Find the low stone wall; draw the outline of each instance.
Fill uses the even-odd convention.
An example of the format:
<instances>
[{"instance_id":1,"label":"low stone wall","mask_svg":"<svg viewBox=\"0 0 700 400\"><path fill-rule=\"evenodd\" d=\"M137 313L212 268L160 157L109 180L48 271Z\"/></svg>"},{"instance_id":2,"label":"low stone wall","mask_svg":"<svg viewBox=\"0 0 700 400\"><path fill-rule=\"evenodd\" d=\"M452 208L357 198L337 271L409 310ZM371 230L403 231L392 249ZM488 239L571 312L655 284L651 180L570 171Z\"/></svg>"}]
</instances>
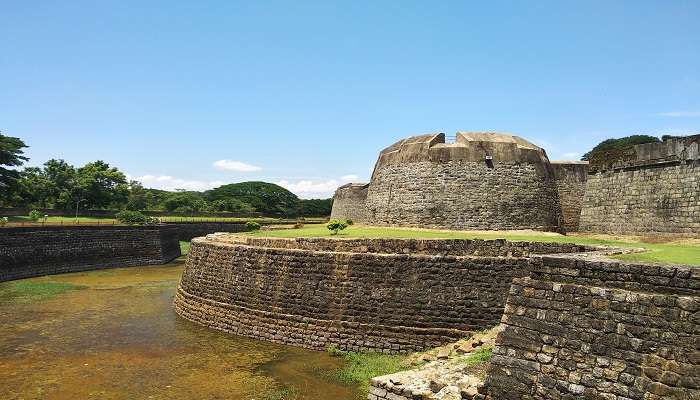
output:
<instances>
[{"instance_id":1,"label":"low stone wall","mask_svg":"<svg viewBox=\"0 0 700 400\"><path fill-rule=\"evenodd\" d=\"M246 231L245 222L165 222L166 225L176 228L178 241L189 241L196 237L204 236L208 234L219 232L237 233Z\"/></svg>"},{"instance_id":2,"label":"low stone wall","mask_svg":"<svg viewBox=\"0 0 700 400\"><path fill-rule=\"evenodd\" d=\"M580 250L581 246L539 243L535 244L475 240L275 239L214 236L193 240L175 300L175 309L184 318L214 328L241 335L317 349L333 344L344 350L379 350L387 353L408 352L436 346L497 324L502 314L507 291L513 278L526 276L529 266L528 258L514 255L535 251L555 253L574 248Z\"/></svg>"},{"instance_id":3,"label":"low stone wall","mask_svg":"<svg viewBox=\"0 0 700 400\"><path fill-rule=\"evenodd\" d=\"M130 227L126 226L47 226L45 227L20 227L0 229L0 281L5 281L38 276L116 267L158 264L164 264L181 255L176 227L162 226Z\"/></svg>"},{"instance_id":4,"label":"low stone wall","mask_svg":"<svg viewBox=\"0 0 700 400\"><path fill-rule=\"evenodd\" d=\"M534 263L531 277L514 279L502 321L503 331L498 337L490 370L479 398L500 399L696 399L700 398L700 269L690 267L666 266L580 259L573 257L544 257Z\"/></svg>"}]
</instances>

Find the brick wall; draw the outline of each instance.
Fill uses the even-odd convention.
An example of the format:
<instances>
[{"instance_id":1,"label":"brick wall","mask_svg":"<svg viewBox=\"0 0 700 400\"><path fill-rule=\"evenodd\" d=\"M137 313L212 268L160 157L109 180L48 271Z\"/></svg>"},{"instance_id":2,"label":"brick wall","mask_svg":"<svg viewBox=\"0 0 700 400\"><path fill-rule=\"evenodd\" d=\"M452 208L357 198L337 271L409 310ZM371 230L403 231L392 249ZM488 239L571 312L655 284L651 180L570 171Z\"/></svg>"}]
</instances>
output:
<instances>
[{"instance_id":1,"label":"brick wall","mask_svg":"<svg viewBox=\"0 0 700 400\"><path fill-rule=\"evenodd\" d=\"M134 227L122 226L79 226L73 227L48 226L44 227L0 228L0 281L19 279L37 276L115 267L163 264L181 255L176 227L160 226Z\"/></svg>"}]
</instances>

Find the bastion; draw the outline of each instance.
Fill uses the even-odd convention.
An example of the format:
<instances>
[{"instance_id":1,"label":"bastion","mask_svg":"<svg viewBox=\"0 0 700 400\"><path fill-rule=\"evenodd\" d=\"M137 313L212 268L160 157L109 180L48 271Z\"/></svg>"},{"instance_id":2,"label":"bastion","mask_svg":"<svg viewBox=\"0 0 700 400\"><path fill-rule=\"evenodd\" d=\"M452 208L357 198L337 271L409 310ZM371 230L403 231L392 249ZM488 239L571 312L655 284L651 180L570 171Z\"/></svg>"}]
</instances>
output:
<instances>
[{"instance_id":1,"label":"bastion","mask_svg":"<svg viewBox=\"0 0 700 400\"><path fill-rule=\"evenodd\" d=\"M501 317L512 278L527 276L531 255L588 251L588 247L569 244L514 242L496 240L312 239L280 239L247 237L222 234L193 239L175 300L175 309L184 318L210 327L240 335L321 350L332 344L343 350L373 350L388 353L406 353L432 347L467 336L472 332L496 325Z\"/></svg>"},{"instance_id":2,"label":"bastion","mask_svg":"<svg viewBox=\"0 0 700 400\"><path fill-rule=\"evenodd\" d=\"M336 191L331 218L349 218L358 222L379 225L457 229L496 230L532 229L550 231L575 230L578 219L570 215L578 215L581 202L565 195L566 219L562 222L562 206L559 191L579 196L585 181L585 164L569 163L575 168L565 168L566 162L559 163L555 170L543 149L520 137L501 133L486 133L458 132L453 143L446 143L444 133L428 134L410 137L399 141L381 151L369 184L357 184L345 185Z\"/></svg>"}]
</instances>

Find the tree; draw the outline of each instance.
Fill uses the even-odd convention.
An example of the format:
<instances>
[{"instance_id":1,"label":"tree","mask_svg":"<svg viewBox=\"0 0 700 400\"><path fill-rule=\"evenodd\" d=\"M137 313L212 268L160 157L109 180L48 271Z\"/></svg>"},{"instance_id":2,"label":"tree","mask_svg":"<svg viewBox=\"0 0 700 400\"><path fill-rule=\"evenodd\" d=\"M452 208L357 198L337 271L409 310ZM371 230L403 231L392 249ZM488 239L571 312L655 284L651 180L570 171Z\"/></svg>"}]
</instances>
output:
<instances>
[{"instance_id":1,"label":"tree","mask_svg":"<svg viewBox=\"0 0 700 400\"><path fill-rule=\"evenodd\" d=\"M125 210L135 211L139 211L146 210L152 202L152 196L150 192L146 190L140 182L136 181L130 181L129 184L129 192L127 202L125 206Z\"/></svg>"},{"instance_id":2,"label":"tree","mask_svg":"<svg viewBox=\"0 0 700 400\"><path fill-rule=\"evenodd\" d=\"M334 220L330 220L327 224L327 229L329 229L332 233L332 235L336 235L342 230L346 229L348 226L347 222L343 220L333 219Z\"/></svg>"},{"instance_id":3,"label":"tree","mask_svg":"<svg viewBox=\"0 0 700 400\"><path fill-rule=\"evenodd\" d=\"M598 144L590 151L584 154L581 159L584 161L608 161L605 159L613 159L626 150L638 144L651 143L660 142L659 138L647 135L632 135L620 138L613 138L605 140Z\"/></svg>"},{"instance_id":4,"label":"tree","mask_svg":"<svg viewBox=\"0 0 700 400\"><path fill-rule=\"evenodd\" d=\"M28 147L21 139L15 137L5 136L0 131L0 203L5 203L9 201L12 190L16 189L17 182L20 177L20 173L13 169L5 168L8 167L15 167L20 166L29 159L23 155L24 153L23 149Z\"/></svg>"},{"instance_id":5,"label":"tree","mask_svg":"<svg viewBox=\"0 0 700 400\"><path fill-rule=\"evenodd\" d=\"M90 163L76 170L77 186L71 195L71 199L74 200L74 204L81 200L85 200L85 207L102 209L119 207L127 202L129 191L129 187L125 175L116 168L111 167L103 161L98 161Z\"/></svg>"}]
</instances>

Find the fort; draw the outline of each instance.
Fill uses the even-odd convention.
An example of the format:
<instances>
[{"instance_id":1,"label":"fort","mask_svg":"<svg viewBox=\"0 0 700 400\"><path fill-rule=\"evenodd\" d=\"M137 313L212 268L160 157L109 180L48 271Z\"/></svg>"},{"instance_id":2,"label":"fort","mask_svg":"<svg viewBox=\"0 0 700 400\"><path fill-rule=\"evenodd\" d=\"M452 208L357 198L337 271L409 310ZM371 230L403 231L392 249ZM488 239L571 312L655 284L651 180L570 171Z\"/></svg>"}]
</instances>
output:
<instances>
[{"instance_id":1,"label":"fort","mask_svg":"<svg viewBox=\"0 0 700 400\"><path fill-rule=\"evenodd\" d=\"M500 322L501 330L497 337L492 360L478 392L461 394L461 399L694 399L700 392L700 268L623 262L606 257L624 250L557 243L511 242L503 240L263 238L216 234L194 240L175 298L175 311L184 318L212 328L241 335L320 350L332 345L344 350L407 353L452 342ZM367 399L441 399L436 393L412 393L406 382L374 380Z\"/></svg>"},{"instance_id":2,"label":"fort","mask_svg":"<svg viewBox=\"0 0 700 400\"><path fill-rule=\"evenodd\" d=\"M472 133L458 132L454 143L446 143L443 133L414 136L401 140L381 151L369 184L346 184L335 192L332 217L380 225L472 230L534 229L552 231L649 234L647 233L696 235L700 230L700 135L668 138L661 143L637 145L605 162L556 161L550 162L544 150L519 137L500 133Z\"/></svg>"}]
</instances>

